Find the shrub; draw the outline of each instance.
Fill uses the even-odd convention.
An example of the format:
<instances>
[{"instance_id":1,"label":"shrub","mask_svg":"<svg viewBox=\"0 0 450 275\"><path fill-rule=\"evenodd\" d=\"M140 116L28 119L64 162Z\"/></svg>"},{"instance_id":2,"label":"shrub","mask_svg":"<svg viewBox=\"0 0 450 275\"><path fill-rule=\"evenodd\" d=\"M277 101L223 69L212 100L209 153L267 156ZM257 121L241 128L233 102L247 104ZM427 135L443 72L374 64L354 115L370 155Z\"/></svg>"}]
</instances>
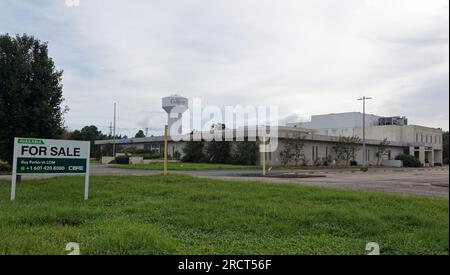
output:
<instances>
[{"instance_id":1,"label":"shrub","mask_svg":"<svg viewBox=\"0 0 450 275\"><path fill-rule=\"evenodd\" d=\"M358 164L359 163L355 160L351 160L350 163L351 166L357 166Z\"/></svg>"},{"instance_id":2,"label":"shrub","mask_svg":"<svg viewBox=\"0 0 450 275\"><path fill-rule=\"evenodd\" d=\"M448 165L449 163L449 158L445 158L443 161L443 164Z\"/></svg>"},{"instance_id":3,"label":"shrub","mask_svg":"<svg viewBox=\"0 0 450 275\"><path fill-rule=\"evenodd\" d=\"M12 170L11 165L10 165L6 163L0 163L0 172L11 172Z\"/></svg>"},{"instance_id":4,"label":"shrub","mask_svg":"<svg viewBox=\"0 0 450 275\"><path fill-rule=\"evenodd\" d=\"M149 152L148 150L142 149L135 149L127 152L127 153L134 155L144 154L148 154Z\"/></svg>"},{"instance_id":5,"label":"shrub","mask_svg":"<svg viewBox=\"0 0 450 275\"><path fill-rule=\"evenodd\" d=\"M119 164L129 164L129 156L117 156L115 160L116 163Z\"/></svg>"},{"instance_id":6,"label":"shrub","mask_svg":"<svg viewBox=\"0 0 450 275\"><path fill-rule=\"evenodd\" d=\"M231 143L226 141L217 141L213 140L208 143L206 147L206 153L207 161L211 163L229 163L229 162L231 158Z\"/></svg>"},{"instance_id":7,"label":"shrub","mask_svg":"<svg viewBox=\"0 0 450 275\"><path fill-rule=\"evenodd\" d=\"M179 151L175 151L173 157L173 159L178 160L181 158L181 153Z\"/></svg>"},{"instance_id":8,"label":"shrub","mask_svg":"<svg viewBox=\"0 0 450 275\"><path fill-rule=\"evenodd\" d=\"M163 158L163 155L158 153L151 153L147 154L137 155L135 156L139 156L143 157L144 160L159 159Z\"/></svg>"},{"instance_id":9,"label":"shrub","mask_svg":"<svg viewBox=\"0 0 450 275\"><path fill-rule=\"evenodd\" d=\"M204 147L204 142L200 141L188 141L183 149L183 151L184 155L182 159L183 162L202 162L205 160Z\"/></svg>"},{"instance_id":10,"label":"shrub","mask_svg":"<svg viewBox=\"0 0 450 275\"><path fill-rule=\"evenodd\" d=\"M117 149L117 152L122 153L124 153L128 155L138 155L151 154L153 153L149 150L143 149L137 149L134 147L127 147L123 148L124 147Z\"/></svg>"},{"instance_id":11,"label":"shrub","mask_svg":"<svg viewBox=\"0 0 450 275\"><path fill-rule=\"evenodd\" d=\"M232 159L234 164L245 165L255 165L256 161L256 157L258 152L258 147L255 141L240 141L236 143L236 147L233 151L233 155Z\"/></svg>"},{"instance_id":12,"label":"shrub","mask_svg":"<svg viewBox=\"0 0 450 275\"><path fill-rule=\"evenodd\" d=\"M420 161L415 157L411 155L407 154L403 154L396 156L395 160L401 160L403 163L403 167L422 167L422 165Z\"/></svg>"}]
</instances>

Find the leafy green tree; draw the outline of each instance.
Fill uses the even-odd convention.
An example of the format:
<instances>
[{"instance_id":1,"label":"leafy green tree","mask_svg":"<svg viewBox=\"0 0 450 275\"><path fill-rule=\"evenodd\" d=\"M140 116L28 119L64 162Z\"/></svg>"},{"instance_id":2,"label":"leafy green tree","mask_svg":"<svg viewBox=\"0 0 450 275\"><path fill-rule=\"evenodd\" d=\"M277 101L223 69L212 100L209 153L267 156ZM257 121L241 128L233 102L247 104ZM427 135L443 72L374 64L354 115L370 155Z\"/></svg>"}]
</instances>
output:
<instances>
[{"instance_id":1,"label":"leafy green tree","mask_svg":"<svg viewBox=\"0 0 450 275\"><path fill-rule=\"evenodd\" d=\"M104 135L101 131L99 131L97 127L93 125L89 125L91 126L86 126L84 127L80 130L75 130L71 135L71 139L76 140L90 141L91 143L91 157L100 157L101 155L100 146L95 145L95 140L104 140L108 136Z\"/></svg>"},{"instance_id":2,"label":"leafy green tree","mask_svg":"<svg viewBox=\"0 0 450 275\"><path fill-rule=\"evenodd\" d=\"M71 138L75 140L83 140L88 141L101 140L106 139L106 135L103 134L96 126L92 125L88 126L84 126L81 130L76 130L71 134Z\"/></svg>"},{"instance_id":3,"label":"leafy green tree","mask_svg":"<svg viewBox=\"0 0 450 275\"><path fill-rule=\"evenodd\" d=\"M447 131L443 133L442 141L443 143L443 160L444 164L449 164L449 131Z\"/></svg>"},{"instance_id":4,"label":"leafy green tree","mask_svg":"<svg viewBox=\"0 0 450 275\"><path fill-rule=\"evenodd\" d=\"M281 163L285 166L292 162L297 166L298 166L301 161L305 164L306 164L306 157L304 153L304 138L300 137L293 137L295 138L290 138L285 140L284 142L284 146L280 153Z\"/></svg>"},{"instance_id":5,"label":"leafy green tree","mask_svg":"<svg viewBox=\"0 0 450 275\"><path fill-rule=\"evenodd\" d=\"M61 77L63 72L56 69L53 61L48 55L48 46L32 36L25 35L13 37L7 35L0 35L0 158L11 163L14 137L60 138L63 132L63 115L69 108L60 108L63 101Z\"/></svg>"},{"instance_id":6,"label":"leafy green tree","mask_svg":"<svg viewBox=\"0 0 450 275\"><path fill-rule=\"evenodd\" d=\"M289 140L285 140L283 149L280 152L280 156L281 164L284 166L288 165L293 159L294 154L293 153L290 144Z\"/></svg>"},{"instance_id":7,"label":"leafy green tree","mask_svg":"<svg viewBox=\"0 0 450 275\"><path fill-rule=\"evenodd\" d=\"M389 151L388 152L390 142L386 138L378 144L378 150L376 154L377 156L377 163L379 166L382 160L383 156L387 155Z\"/></svg>"},{"instance_id":8,"label":"leafy green tree","mask_svg":"<svg viewBox=\"0 0 450 275\"><path fill-rule=\"evenodd\" d=\"M359 137L355 136L350 137L340 136L338 141L333 148L335 152L336 158L338 160L342 160L348 165L352 159L353 162L356 158L357 153L360 149L361 140Z\"/></svg>"},{"instance_id":9,"label":"leafy green tree","mask_svg":"<svg viewBox=\"0 0 450 275\"><path fill-rule=\"evenodd\" d=\"M144 131L143 130L140 130L135 134L135 138L141 138L145 137Z\"/></svg>"},{"instance_id":10,"label":"leafy green tree","mask_svg":"<svg viewBox=\"0 0 450 275\"><path fill-rule=\"evenodd\" d=\"M423 166L420 161L420 160L413 156L408 154L400 154L402 155L398 155L394 158L397 160L401 160L403 163L403 167L421 167Z\"/></svg>"},{"instance_id":11,"label":"leafy green tree","mask_svg":"<svg viewBox=\"0 0 450 275\"><path fill-rule=\"evenodd\" d=\"M183 150L183 154L182 161L185 162L202 162L205 160L204 147L204 142L202 141L188 141L184 147Z\"/></svg>"},{"instance_id":12,"label":"leafy green tree","mask_svg":"<svg viewBox=\"0 0 450 275\"><path fill-rule=\"evenodd\" d=\"M295 138L291 140L291 145L293 152L293 158L295 165L297 167L301 160L303 164L306 165L306 157L304 153L304 147L305 143L304 142L304 138L298 137Z\"/></svg>"},{"instance_id":13,"label":"leafy green tree","mask_svg":"<svg viewBox=\"0 0 450 275\"><path fill-rule=\"evenodd\" d=\"M212 140L214 141L209 142L206 147L206 157L208 162L213 163L229 163L231 159L231 142L225 141L218 141Z\"/></svg>"},{"instance_id":14,"label":"leafy green tree","mask_svg":"<svg viewBox=\"0 0 450 275\"><path fill-rule=\"evenodd\" d=\"M172 156L174 160L179 160L181 157L181 153L179 151L175 151L173 156Z\"/></svg>"},{"instance_id":15,"label":"leafy green tree","mask_svg":"<svg viewBox=\"0 0 450 275\"><path fill-rule=\"evenodd\" d=\"M249 141L245 140L247 141L242 141L236 142L236 145L233 156L233 162L237 164L246 165L255 165L256 163L256 158L258 151L258 147L256 142L254 141Z\"/></svg>"}]
</instances>

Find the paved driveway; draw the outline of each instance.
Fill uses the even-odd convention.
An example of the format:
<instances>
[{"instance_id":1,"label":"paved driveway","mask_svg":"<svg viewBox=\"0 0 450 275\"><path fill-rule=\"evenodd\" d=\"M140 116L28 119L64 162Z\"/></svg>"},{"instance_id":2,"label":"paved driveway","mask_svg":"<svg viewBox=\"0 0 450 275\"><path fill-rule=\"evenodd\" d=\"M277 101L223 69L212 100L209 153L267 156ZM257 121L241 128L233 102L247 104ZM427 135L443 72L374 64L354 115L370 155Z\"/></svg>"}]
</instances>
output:
<instances>
[{"instance_id":1,"label":"paved driveway","mask_svg":"<svg viewBox=\"0 0 450 275\"><path fill-rule=\"evenodd\" d=\"M328 187L343 188L372 191L393 193L407 195L416 195L443 198L449 199L449 171L430 169L421 171L413 170L408 170L396 171L394 170L369 172L365 173L360 172L350 173L332 173L326 174L326 177L302 178L298 179L262 178L245 178L239 177L240 180L245 179L250 180L261 180L274 183L283 183L302 184ZM234 177L220 177L223 178L236 178Z\"/></svg>"},{"instance_id":2,"label":"paved driveway","mask_svg":"<svg viewBox=\"0 0 450 275\"><path fill-rule=\"evenodd\" d=\"M281 183L300 184L320 186L361 190L375 191L408 195L417 195L449 199L449 170L446 166L445 168L411 169L377 169L375 168L366 173L349 169L341 170L318 170L314 169L297 171L300 173L308 174L312 173L325 175L325 177L307 178L294 178L290 179L282 178L270 178L252 177L244 176L244 174L254 174L258 170L215 170L193 171L175 171L172 173L179 173L202 177L227 179L234 180L254 180L267 182L276 184ZM103 165L93 164L91 167L91 175L134 175L139 176L156 174L160 174L162 171L140 170L109 168ZM9 180L10 176L0 176L0 179ZM49 176L37 176L31 178L44 178ZM290 170L277 170L277 172L286 172ZM31 177L24 177L25 180Z\"/></svg>"}]
</instances>

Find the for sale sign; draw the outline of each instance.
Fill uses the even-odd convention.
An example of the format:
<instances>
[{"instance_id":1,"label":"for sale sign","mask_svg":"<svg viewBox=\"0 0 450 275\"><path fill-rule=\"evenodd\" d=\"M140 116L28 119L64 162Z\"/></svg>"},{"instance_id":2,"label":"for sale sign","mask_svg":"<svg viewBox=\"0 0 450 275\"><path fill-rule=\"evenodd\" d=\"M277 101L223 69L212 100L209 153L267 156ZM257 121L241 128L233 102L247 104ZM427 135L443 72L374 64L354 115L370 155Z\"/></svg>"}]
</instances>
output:
<instances>
[{"instance_id":1,"label":"for sale sign","mask_svg":"<svg viewBox=\"0 0 450 275\"><path fill-rule=\"evenodd\" d=\"M90 148L90 141L84 141L55 140L47 139L22 138L15 138L14 147L13 170L12 185L11 200L15 200L16 180L16 175L39 174L85 174L85 200L88 196L89 164Z\"/></svg>"}]
</instances>

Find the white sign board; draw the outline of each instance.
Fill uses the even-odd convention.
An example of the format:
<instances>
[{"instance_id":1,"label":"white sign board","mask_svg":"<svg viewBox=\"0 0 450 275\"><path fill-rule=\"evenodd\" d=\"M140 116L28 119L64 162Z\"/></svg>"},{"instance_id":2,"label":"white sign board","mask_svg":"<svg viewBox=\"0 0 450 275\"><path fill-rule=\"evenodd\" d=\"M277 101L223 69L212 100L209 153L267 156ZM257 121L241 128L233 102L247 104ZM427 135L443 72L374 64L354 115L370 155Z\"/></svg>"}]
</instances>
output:
<instances>
[{"instance_id":1,"label":"white sign board","mask_svg":"<svg viewBox=\"0 0 450 275\"><path fill-rule=\"evenodd\" d=\"M14 143L13 168L12 177L11 200L15 200L16 192L16 181L17 175L56 174L85 174L85 188L84 199L88 200L89 182L89 171L90 141L84 141L56 140L48 139L26 138L15 138Z\"/></svg>"}]
</instances>

